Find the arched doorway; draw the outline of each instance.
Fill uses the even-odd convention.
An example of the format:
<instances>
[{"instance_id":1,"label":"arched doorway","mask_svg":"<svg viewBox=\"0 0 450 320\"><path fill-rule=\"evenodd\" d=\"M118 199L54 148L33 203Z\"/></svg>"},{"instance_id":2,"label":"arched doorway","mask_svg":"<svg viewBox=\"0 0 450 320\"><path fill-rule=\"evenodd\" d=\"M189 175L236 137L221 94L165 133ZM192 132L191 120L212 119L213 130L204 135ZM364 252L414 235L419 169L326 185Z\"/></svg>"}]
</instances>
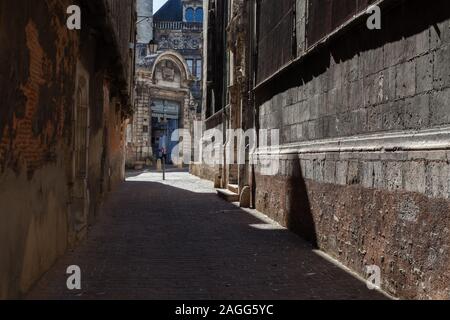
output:
<instances>
[{"instance_id":1,"label":"arched doorway","mask_svg":"<svg viewBox=\"0 0 450 320\"><path fill-rule=\"evenodd\" d=\"M152 68L150 88L151 104L151 128L150 132L153 150L153 154L158 155L161 147L161 140L166 150L168 163L180 165L181 156L189 153L185 152L185 148L190 148L190 140L186 133L191 131L193 122L195 118L196 109L192 107L193 97L191 91L191 86L193 82L193 77L184 58L179 53L172 51L166 51L158 56ZM177 129L181 129L182 133Z\"/></svg>"},{"instance_id":2,"label":"arched doorway","mask_svg":"<svg viewBox=\"0 0 450 320\"><path fill-rule=\"evenodd\" d=\"M168 155L167 159L168 163L172 163L174 161L171 157L173 149L175 148L178 142L178 137L174 136L176 130L180 128L181 104L177 101L168 100L162 99L153 99L151 114L152 116L152 143L153 153L156 155L161 144L161 139L166 139L167 155Z\"/></svg>"}]
</instances>

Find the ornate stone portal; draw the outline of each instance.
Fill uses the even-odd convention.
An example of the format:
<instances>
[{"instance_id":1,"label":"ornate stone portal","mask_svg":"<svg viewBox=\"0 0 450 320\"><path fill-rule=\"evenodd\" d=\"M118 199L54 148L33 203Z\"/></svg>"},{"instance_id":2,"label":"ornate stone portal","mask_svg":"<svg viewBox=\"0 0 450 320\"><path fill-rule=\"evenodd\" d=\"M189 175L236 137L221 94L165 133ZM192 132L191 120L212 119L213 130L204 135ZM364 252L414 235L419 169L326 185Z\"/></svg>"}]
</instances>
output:
<instances>
[{"instance_id":1,"label":"ornate stone portal","mask_svg":"<svg viewBox=\"0 0 450 320\"><path fill-rule=\"evenodd\" d=\"M186 129L189 133L193 132L193 123L197 118L197 110L190 87L194 80L183 57L178 53L174 51L167 51L155 56L150 68L138 70L137 75L138 79L137 84L139 103L148 110L146 121L149 125L147 134L149 147L148 152L149 158L152 154L154 160L156 160L159 146L159 140L162 135L166 135L169 140L169 144L173 147L177 145L177 141L171 141L171 135L177 129ZM185 152L184 148L191 148L188 143L182 144L184 140L180 138L178 146L181 155ZM170 152L172 149L170 147L168 160L175 163L177 159L171 157Z\"/></svg>"},{"instance_id":2,"label":"ornate stone portal","mask_svg":"<svg viewBox=\"0 0 450 320\"><path fill-rule=\"evenodd\" d=\"M201 109L203 64L202 51L203 7L201 0L170 0L153 15L152 37L158 44L158 54L145 54L138 59L136 67L137 71L135 110L133 123L128 129L128 135L127 164L132 167L148 164L156 158L158 139L167 126L168 134L179 128L192 130L193 123ZM167 114L164 118L164 111L168 111L168 106L178 106L177 116ZM154 113L152 105L160 111L157 117ZM145 45L138 51L148 53Z\"/></svg>"}]
</instances>

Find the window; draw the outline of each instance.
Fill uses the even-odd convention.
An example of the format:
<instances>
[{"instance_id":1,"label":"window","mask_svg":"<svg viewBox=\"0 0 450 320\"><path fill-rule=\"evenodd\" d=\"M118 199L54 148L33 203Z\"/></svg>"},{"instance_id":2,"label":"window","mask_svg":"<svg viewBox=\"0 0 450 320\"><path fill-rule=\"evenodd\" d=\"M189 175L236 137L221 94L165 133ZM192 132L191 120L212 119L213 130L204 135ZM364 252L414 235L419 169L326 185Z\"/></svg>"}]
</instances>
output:
<instances>
[{"instance_id":1,"label":"window","mask_svg":"<svg viewBox=\"0 0 450 320\"><path fill-rule=\"evenodd\" d=\"M149 131L149 127L146 125L144 125L143 128L143 133L148 133Z\"/></svg>"},{"instance_id":2,"label":"window","mask_svg":"<svg viewBox=\"0 0 450 320\"><path fill-rule=\"evenodd\" d=\"M193 76L194 72L193 66L194 60L192 59L188 59L186 60L189 71Z\"/></svg>"},{"instance_id":3,"label":"window","mask_svg":"<svg viewBox=\"0 0 450 320\"><path fill-rule=\"evenodd\" d=\"M333 1L325 0L309 0L308 3L307 37L309 48L322 39L358 14L365 11L369 5L375 2L374 0L362 0L358 1L350 0Z\"/></svg>"},{"instance_id":4,"label":"window","mask_svg":"<svg viewBox=\"0 0 450 320\"><path fill-rule=\"evenodd\" d=\"M201 80L202 78L202 60L200 59L196 61L196 75L197 79Z\"/></svg>"},{"instance_id":5,"label":"window","mask_svg":"<svg viewBox=\"0 0 450 320\"><path fill-rule=\"evenodd\" d=\"M258 36L257 43L258 52L257 81L259 83L266 79L294 58L294 39L292 30L294 30L294 16L295 0L281 0L277 1L269 0L259 0L257 9L258 19L257 32ZM335 1L340 3L342 1Z\"/></svg>"},{"instance_id":6,"label":"window","mask_svg":"<svg viewBox=\"0 0 450 320\"><path fill-rule=\"evenodd\" d=\"M199 22L199 23L203 22L203 8L197 8L195 11L195 22Z\"/></svg>"},{"instance_id":7,"label":"window","mask_svg":"<svg viewBox=\"0 0 450 320\"><path fill-rule=\"evenodd\" d=\"M194 9L192 8L187 8L185 14L185 18L186 22L194 22L195 20L194 13Z\"/></svg>"},{"instance_id":8,"label":"window","mask_svg":"<svg viewBox=\"0 0 450 320\"><path fill-rule=\"evenodd\" d=\"M207 62L204 67L207 70L206 75L207 79L206 98L206 115L208 118L220 110L224 108L225 104L226 80L223 75L226 64L226 53L227 33L226 29L228 24L228 4L229 0L223 0L221 1L214 1L216 5L214 9L207 12L210 25L211 26L205 29L208 39L207 50L210 55ZM206 126L210 129L210 123Z\"/></svg>"}]
</instances>

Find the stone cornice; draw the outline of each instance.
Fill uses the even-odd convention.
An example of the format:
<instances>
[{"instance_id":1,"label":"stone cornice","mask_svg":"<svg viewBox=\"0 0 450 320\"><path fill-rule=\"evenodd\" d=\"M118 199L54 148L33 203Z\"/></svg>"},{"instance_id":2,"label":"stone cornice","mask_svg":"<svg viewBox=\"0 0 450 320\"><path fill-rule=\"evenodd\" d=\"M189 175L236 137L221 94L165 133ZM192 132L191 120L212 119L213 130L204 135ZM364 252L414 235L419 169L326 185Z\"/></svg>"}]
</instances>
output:
<instances>
[{"instance_id":1,"label":"stone cornice","mask_svg":"<svg viewBox=\"0 0 450 320\"><path fill-rule=\"evenodd\" d=\"M404 131L355 136L293 143L281 145L279 148L268 147L256 149L256 154L278 154L282 155L297 154L326 153L361 152L385 152L408 151L425 151L450 150L450 125L444 127L415 131Z\"/></svg>"}]
</instances>

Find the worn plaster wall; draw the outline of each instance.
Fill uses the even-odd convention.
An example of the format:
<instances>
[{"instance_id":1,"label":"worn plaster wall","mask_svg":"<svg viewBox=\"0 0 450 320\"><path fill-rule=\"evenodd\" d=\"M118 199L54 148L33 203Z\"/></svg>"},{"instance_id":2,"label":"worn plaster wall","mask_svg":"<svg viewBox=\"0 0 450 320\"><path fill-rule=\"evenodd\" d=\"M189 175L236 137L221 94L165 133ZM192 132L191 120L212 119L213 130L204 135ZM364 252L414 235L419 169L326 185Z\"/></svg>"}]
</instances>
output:
<instances>
[{"instance_id":1,"label":"worn plaster wall","mask_svg":"<svg viewBox=\"0 0 450 320\"><path fill-rule=\"evenodd\" d=\"M65 162L69 154L67 125L71 120L66 110L72 107L78 38L66 31L64 17L56 13L66 5L61 1L41 1L30 7L28 1L3 1L0 5L0 37L3 42L0 58L0 97L2 104L0 115L0 258L0 298L16 295L27 290L30 286L55 260L66 249L68 185Z\"/></svg>"},{"instance_id":2,"label":"worn plaster wall","mask_svg":"<svg viewBox=\"0 0 450 320\"><path fill-rule=\"evenodd\" d=\"M378 265L382 269L382 288L395 296L406 298L450 298L449 246L450 242L450 167L449 163L450 87L450 22L448 1L435 1L427 5L425 13L422 1L408 1L383 13L382 31L369 32L363 22L309 55L293 74L286 76L260 96L259 119L261 128L280 130L281 158L260 149L261 156L272 158L280 166L276 176L256 175L256 196L257 208L299 233L358 273L365 276L365 266ZM303 42L299 39L300 55ZM271 89L273 94L267 97Z\"/></svg>"},{"instance_id":3,"label":"worn plaster wall","mask_svg":"<svg viewBox=\"0 0 450 320\"><path fill-rule=\"evenodd\" d=\"M99 63L97 54L102 48L102 40L93 38L89 27L79 31L69 31L66 27L66 9L74 1L56 0L47 0L32 2L25 0L0 2L0 39L3 43L0 52L0 99L2 106L0 110L0 299L18 297L25 293L68 247L76 237L70 234L74 229L70 208L73 179L73 163L74 115L77 67L82 65L90 81L89 96L90 123L89 176L88 187L91 197L89 214L93 216L104 192L102 184L106 176L116 183L123 177L123 129L121 125L124 120L122 109L115 106L110 111L107 118L102 111L109 103L110 90L117 88L106 80L114 78L109 74L108 58ZM103 168L106 161L112 169L106 174Z\"/></svg>"}]
</instances>

